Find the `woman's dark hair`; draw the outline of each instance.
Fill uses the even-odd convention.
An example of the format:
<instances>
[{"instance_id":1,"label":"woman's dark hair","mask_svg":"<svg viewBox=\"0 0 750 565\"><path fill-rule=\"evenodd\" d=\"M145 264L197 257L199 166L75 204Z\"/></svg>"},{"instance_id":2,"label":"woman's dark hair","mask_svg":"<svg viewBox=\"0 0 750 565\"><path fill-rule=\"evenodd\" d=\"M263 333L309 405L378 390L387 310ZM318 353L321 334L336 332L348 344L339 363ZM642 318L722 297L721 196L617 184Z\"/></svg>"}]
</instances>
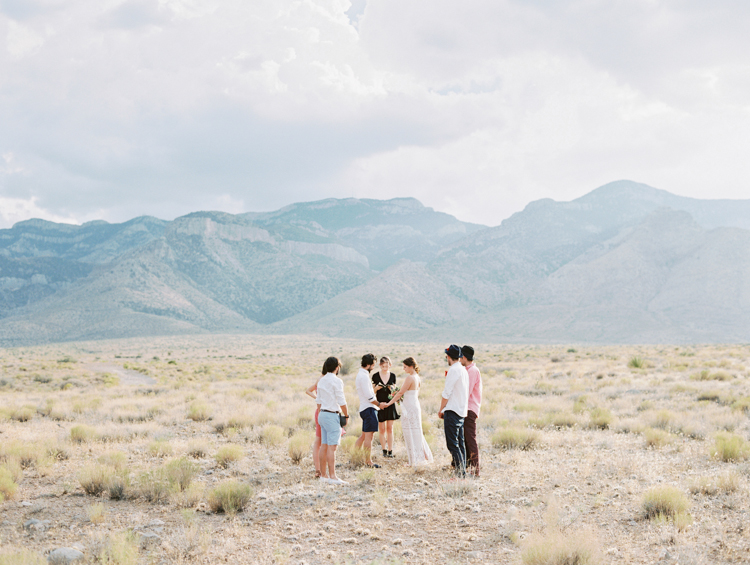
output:
<instances>
[{"instance_id":1,"label":"woman's dark hair","mask_svg":"<svg viewBox=\"0 0 750 565\"><path fill-rule=\"evenodd\" d=\"M363 356L361 361L361 365L362 367L366 367L375 363L376 359L376 357L373 353L368 353Z\"/></svg>"},{"instance_id":2,"label":"woman's dark hair","mask_svg":"<svg viewBox=\"0 0 750 565\"><path fill-rule=\"evenodd\" d=\"M322 370L323 375L330 373L334 373L337 368L341 366L341 363L338 358L332 356L332 357L327 358L323 365Z\"/></svg>"},{"instance_id":3,"label":"woman's dark hair","mask_svg":"<svg viewBox=\"0 0 750 565\"><path fill-rule=\"evenodd\" d=\"M412 367L416 373L420 373L420 369L417 363L414 358L410 356L403 360L402 363L407 366Z\"/></svg>"}]
</instances>

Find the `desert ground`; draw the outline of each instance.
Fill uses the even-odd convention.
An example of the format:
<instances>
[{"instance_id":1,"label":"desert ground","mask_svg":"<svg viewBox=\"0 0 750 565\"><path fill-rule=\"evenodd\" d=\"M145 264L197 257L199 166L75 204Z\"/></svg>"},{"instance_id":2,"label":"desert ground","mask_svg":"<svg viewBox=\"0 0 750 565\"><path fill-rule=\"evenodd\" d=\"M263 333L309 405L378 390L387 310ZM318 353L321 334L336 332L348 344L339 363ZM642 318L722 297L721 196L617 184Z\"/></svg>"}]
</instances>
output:
<instances>
[{"instance_id":1,"label":"desert ground","mask_svg":"<svg viewBox=\"0 0 750 565\"><path fill-rule=\"evenodd\" d=\"M0 565L46 563L68 548L84 562L116 565L174 563L498 563L545 565L652 563L750 563L749 467L750 346L532 346L473 344L485 387L478 431L483 464L480 479L453 480L438 410L446 366L442 344L405 344L307 338L227 335L90 342L0 350ZM414 470L407 465L398 423L394 459L382 459L377 438L373 449L381 470L362 467L362 455L351 447L361 424L355 416L338 452L338 472L346 487L317 482L311 457L314 403L303 391L316 380L327 355L342 358L348 403L355 414L358 406L353 383L361 354L390 355L401 384L401 359L412 354L422 367L423 428L435 456L434 464Z\"/></svg>"}]
</instances>

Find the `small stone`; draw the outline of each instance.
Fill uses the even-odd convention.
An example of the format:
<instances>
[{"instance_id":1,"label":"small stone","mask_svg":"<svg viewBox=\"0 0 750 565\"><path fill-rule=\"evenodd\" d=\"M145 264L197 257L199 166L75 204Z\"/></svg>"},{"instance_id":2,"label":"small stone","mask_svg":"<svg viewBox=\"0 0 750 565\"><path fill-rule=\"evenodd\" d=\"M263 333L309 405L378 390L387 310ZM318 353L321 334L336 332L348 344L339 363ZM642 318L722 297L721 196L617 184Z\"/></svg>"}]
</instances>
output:
<instances>
[{"instance_id":1,"label":"small stone","mask_svg":"<svg viewBox=\"0 0 750 565\"><path fill-rule=\"evenodd\" d=\"M468 537L468 541L476 541L478 538L479 537L475 534L470 534Z\"/></svg>"},{"instance_id":2,"label":"small stone","mask_svg":"<svg viewBox=\"0 0 750 565\"><path fill-rule=\"evenodd\" d=\"M478 551L471 551L466 554L467 559L478 560L482 560L484 557L482 552Z\"/></svg>"},{"instance_id":3,"label":"small stone","mask_svg":"<svg viewBox=\"0 0 750 565\"><path fill-rule=\"evenodd\" d=\"M155 527L164 526L164 521L159 519L154 519L147 524L148 527Z\"/></svg>"},{"instance_id":4,"label":"small stone","mask_svg":"<svg viewBox=\"0 0 750 565\"><path fill-rule=\"evenodd\" d=\"M139 539L141 548L144 548L150 545L155 545L161 543L161 538L158 534L151 532L145 532L140 534L140 538Z\"/></svg>"},{"instance_id":5,"label":"small stone","mask_svg":"<svg viewBox=\"0 0 750 565\"><path fill-rule=\"evenodd\" d=\"M344 538L342 541L342 543L352 544L356 544L357 542L356 538L350 537L352 538Z\"/></svg>"},{"instance_id":6,"label":"small stone","mask_svg":"<svg viewBox=\"0 0 750 565\"><path fill-rule=\"evenodd\" d=\"M413 550L409 549L405 549L402 553L402 556L407 557L414 557L417 555L416 554Z\"/></svg>"},{"instance_id":7,"label":"small stone","mask_svg":"<svg viewBox=\"0 0 750 565\"><path fill-rule=\"evenodd\" d=\"M73 548L63 547L53 550L48 556L48 562L52 565L66 565L84 560L84 554L80 551Z\"/></svg>"},{"instance_id":8,"label":"small stone","mask_svg":"<svg viewBox=\"0 0 750 565\"><path fill-rule=\"evenodd\" d=\"M620 552L619 551L617 547L611 547L607 549L606 553L609 555L616 555Z\"/></svg>"},{"instance_id":9,"label":"small stone","mask_svg":"<svg viewBox=\"0 0 750 565\"><path fill-rule=\"evenodd\" d=\"M23 528L28 531L42 531L47 528L45 523L37 519L30 519L23 523Z\"/></svg>"},{"instance_id":10,"label":"small stone","mask_svg":"<svg viewBox=\"0 0 750 565\"><path fill-rule=\"evenodd\" d=\"M393 545L401 545L403 544L403 540L399 538L395 539L392 541Z\"/></svg>"},{"instance_id":11,"label":"small stone","mask_svg":"<svg viewBox=\"0 0 750 565\"><path fill-rule=\"evenodd\" d=\"M19 506L24 507L28 507L32 506L32 503L28 501L23 501L19 503Z\"/></svg>"}]
</instances>

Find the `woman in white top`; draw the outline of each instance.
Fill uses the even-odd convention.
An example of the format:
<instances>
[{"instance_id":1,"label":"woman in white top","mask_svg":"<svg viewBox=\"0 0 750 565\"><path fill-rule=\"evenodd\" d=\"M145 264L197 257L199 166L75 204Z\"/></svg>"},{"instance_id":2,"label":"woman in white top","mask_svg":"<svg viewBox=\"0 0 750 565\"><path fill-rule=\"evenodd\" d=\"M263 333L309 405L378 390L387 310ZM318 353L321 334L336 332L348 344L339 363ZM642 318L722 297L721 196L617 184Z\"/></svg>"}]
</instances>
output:
<instances>
[{"instance_id":1,"label":"woman in white top","mask_svg":"<svg viewBox=\"0 0 750 565\"><path fill-rule=\"evenodd\" d=\"M409 357L403 360L403 368L407 376L400 390L387 405L392 405L403 397L401 424L409 465L416 466L433 461L431 450L424 437L422 429L421 408L418 396L421 385L421 379L419 375L419 367L413 357Z\"/></svg>"}]
</instances>

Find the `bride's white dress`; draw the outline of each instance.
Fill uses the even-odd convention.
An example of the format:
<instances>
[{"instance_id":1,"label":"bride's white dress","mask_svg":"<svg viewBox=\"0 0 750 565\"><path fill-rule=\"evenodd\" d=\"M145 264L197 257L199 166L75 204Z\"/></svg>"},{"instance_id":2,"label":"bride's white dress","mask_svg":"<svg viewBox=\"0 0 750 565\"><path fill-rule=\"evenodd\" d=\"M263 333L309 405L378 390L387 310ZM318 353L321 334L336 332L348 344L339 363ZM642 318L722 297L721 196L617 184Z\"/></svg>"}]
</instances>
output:
<instances>
[{"instance_id":1,"label":"bride's white dress","mask_svg":"<svg viewBox=\"0 0 750 565\"><path fill-rule=\"evenodd\" d=\"M401 425L409 463L410 466L415 466L433 461L433 456L423 434L422 427L421 408L418 396L419 390L408 390L403 395ZM417 384L420 384L420 379L416 374Z\"/></svg>"}]
</instances>

